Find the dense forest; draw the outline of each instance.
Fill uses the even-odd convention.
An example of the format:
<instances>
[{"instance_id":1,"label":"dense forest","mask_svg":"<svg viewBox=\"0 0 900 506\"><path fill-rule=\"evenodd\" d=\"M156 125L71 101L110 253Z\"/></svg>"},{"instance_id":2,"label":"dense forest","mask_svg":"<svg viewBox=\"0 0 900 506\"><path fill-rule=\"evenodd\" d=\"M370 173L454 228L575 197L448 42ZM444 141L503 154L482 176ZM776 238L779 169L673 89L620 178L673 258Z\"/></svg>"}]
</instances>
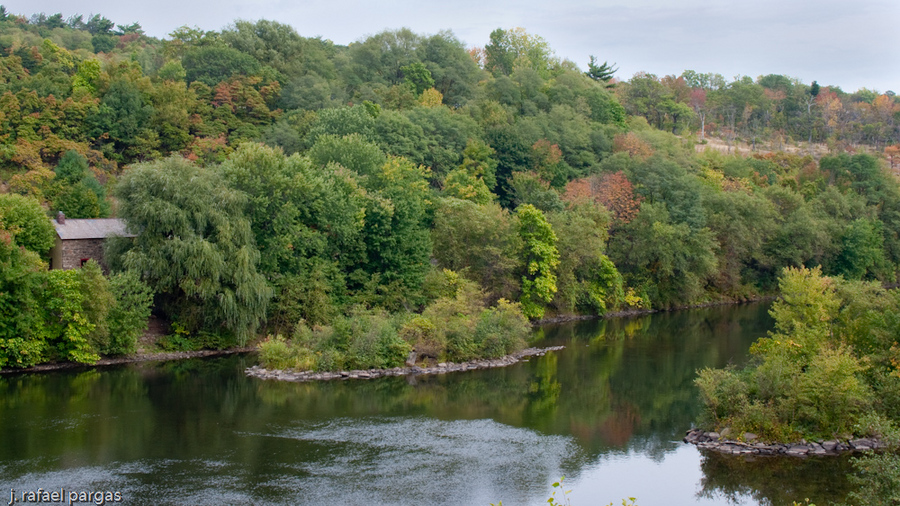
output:
<instances>
[{"instance_id":1,"label":"dense forest","mask_svg":"<svg viewBox=\"0 0 900 506\"><path fill-rule=\"evenodd\" d=\"M900 265L900 188L891 170L900 160L900 103L892 92L844 91L779 75L726 79L689 70L678 76L635 75L628 81L616 79L614 65L591 58L587 72L556 56L545 40L520 28L495 30L483 47L468 48L449 31L426 36L404 29L379 33L346 46L299 35L292 27L272 21L238 21L218 32L179 27L164 41L145 35L138 23L122 26L102 16L16 15L0 10L0 367L22 367L49 360L94 361L98 355L130 352L149 307L172 324L164 344L175 348L228 347L270 334L269 350L283 365L304 368L395 365L413 348L432 360L501 355L524 345L528 319L742 300L775 293L784 268L821 266L822 275L893 285ZM54 232L45 219L61 211L69 218L122 217L137 237L111 241L108 254L113 277L45 270ZM713 138L727 150L701 149ZM96 305L97 289L113 303Z\"/></svg>"}]
</instances>

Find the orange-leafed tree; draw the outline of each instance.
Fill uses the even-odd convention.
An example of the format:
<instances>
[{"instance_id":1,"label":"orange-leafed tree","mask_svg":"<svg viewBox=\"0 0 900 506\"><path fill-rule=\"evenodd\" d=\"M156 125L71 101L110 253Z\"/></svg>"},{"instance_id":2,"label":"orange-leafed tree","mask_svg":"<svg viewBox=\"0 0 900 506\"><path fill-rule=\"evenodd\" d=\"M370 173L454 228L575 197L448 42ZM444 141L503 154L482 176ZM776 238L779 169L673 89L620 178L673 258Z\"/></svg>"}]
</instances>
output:
<instances>
[{"instance_id":1,"label":"orange-leafed tree","mask_svg":"<svg viewBox=\"0 0 900 506\"><path fill-rule=\"evenodd\" d=\"M896 145L887 146L884 150L884 153L888 160L892 171L897 172L900 168L900 145Z\"/></svg>"},{"instance_id":2,"label":"orange-leafed tree","mask_svg":"<svg viewBox=\"0 0 900 506\"><path fill-rule=\"evenodd\" d=\"M645 159L649 157L653 154L653 150L651 146L632 132L624 134L617 134L613 140L613 152L626 152L633 158Z\"/></svg>"},{"instance_id":3,"label":"orange-leafed tree","mask_svg":"<svg viewBox=\"0 0 900 506\"><path fill-rule=\"evenodd\" d=\"M640 209L641 197L635 196L633 186L624 173L620 171L618 172L574 180L567 184L563 198L568 201L574 201L588 199L601 203L606 209L612 213L615 223L626 224L636 217Z\"/></svg>"}]
</instances>

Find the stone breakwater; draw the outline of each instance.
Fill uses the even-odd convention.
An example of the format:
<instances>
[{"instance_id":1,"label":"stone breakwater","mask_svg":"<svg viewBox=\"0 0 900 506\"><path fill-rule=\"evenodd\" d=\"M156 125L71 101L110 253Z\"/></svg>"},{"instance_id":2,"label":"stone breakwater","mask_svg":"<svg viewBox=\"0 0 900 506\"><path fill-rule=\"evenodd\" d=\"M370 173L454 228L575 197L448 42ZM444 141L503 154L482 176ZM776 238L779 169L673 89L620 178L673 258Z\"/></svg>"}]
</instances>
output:
<instances>
[{"instance_id":1,"label":"stone breakwater","mask_svg":"<svg viewBox=\"0 0 900 506\"><path fill-rule=\"evenodd\" d=\"M745 432L742 436L743 441L725 439L730 435L727 428L721 434L717 432L706 432L699 429L690 429L682 441L687 443L694 444L699 448L707 449L723 453L738 455L779 455L800 457L822 455L836 455L846 452L873 450L882 448L883 444L879 440L872 438L866 438L847 440L823 440L816 442L807 442L803 440L796 443L766 443L758 442L755 434Z\"/></svg>"},{"instance_id":2,"label":"stone breakwater","mask_svg":"<svg viewBox=\"0 0 900 506\"><path fill-rule=\"evenodd\" d=\"M390 369L378 369L324 372L318 372L308 371L298 372L282 370L268 370L257 365L246 369L245 373L249 376L262 379L299 382L343 379L372 379L389 376L421 375L442 374L448 373L508 366L516 363L525 358L535 356L542 356L550 351L556 351L566 348L563 346L542 348L529 348L516 353L495 359L482 359L459 363L440 363L435 366L423 367L398 367Z\"/></svg>"}]
</instances>

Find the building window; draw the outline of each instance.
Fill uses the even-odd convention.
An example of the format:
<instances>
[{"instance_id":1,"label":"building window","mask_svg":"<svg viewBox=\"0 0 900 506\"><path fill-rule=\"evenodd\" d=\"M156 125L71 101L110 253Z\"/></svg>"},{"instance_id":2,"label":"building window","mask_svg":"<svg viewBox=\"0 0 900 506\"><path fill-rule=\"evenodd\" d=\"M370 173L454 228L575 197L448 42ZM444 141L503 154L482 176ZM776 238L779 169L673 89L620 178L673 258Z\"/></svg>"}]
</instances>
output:
<instances>
[{"instance_id":1,"label":"building window","mask_svg":"<svg viewBox=\"0 0 900 506\"><path fill-rule=\"evenodd\" d=\"M80 266L82 266L82 267L91 259L87 258L82 258L80 261Z\"/></svg>"}]
</instances>

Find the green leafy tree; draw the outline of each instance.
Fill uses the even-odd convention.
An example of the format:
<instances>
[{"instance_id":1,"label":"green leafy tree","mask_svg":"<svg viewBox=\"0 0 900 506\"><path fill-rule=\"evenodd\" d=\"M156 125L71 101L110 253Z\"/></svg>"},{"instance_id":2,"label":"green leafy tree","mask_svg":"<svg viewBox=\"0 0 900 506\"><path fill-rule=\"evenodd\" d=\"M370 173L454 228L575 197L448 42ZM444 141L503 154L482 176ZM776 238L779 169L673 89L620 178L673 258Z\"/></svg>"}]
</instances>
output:
<instances>
[{"instance_id":1,"label":"green leafy tree","mask_svg":"<svg viewBox=\"0 0 900 506\"><path fill-rule=\"evenodd\" d=\"M517 296L520 289L519 281L515 274L520 265L519 255L520 241L514 222L508 212L495 203L479 205L472 201L453 198L443 198L438 201L434 214L434 224L432 231L433 251L439 266L456 272L465 271L467 277L477 282L487 293L488 299L493 301L503 298L511 300Z\"/></svg>"},{"instance_id":2,"label":"green leafy tree","mask_svg":"<svg viewBox=\"0 0 900 506\"><path fill-rule=\"evenodd\" d=\"M705 228L693 232L687 224L673 222L662 203L653 204L645 202L636 218L617 231L610 240L609 251L610 257L623 274L629 286L646 291L653 303L663 307L685 304L699 300L703 295L703 289L709 277L713 275L717 266L715 252L717 244L710 230Z\"/></svg>"},{"instance_id":3,"label":"green leafy tree","mask_svg":"<svg viewBox=\"0 0 900 506\"><path fill-rule=\"evenodd\" d=\"M58 194L53 200L53 208L71 218L96 218L109 216L110 206L106 198L106 191L96 178L89 168L87 158L73 150L69 150L60 160L54 171L56 175L56 179L62 186Z\"/></svg>"},{"instance_id":4,"label":"green leafy tree","mask_svg":"<svg viewBox=\"0 0 900 506\"><path fill-rule=\"evenodd\" d=\"M470 175L481 178L489 189L493 189L496 184L496 176L495 174L497 163L494 150L484 142L478 139L469 139L463 152L463 159L459 168L466 170Z\"/></svg>"},{"instance_id":5,"label":"green leafy tree","mask_svg":"<svg viewBox=\"0 0 900 506\"><path fill-rule=\"evenodd\" d=\"M20 195L4 193L0 195L0 229L4 230L16 244L45 257L54 244L56 236L55 230L39 202L32 198Z\"/></svg>"},{"instance_id":6,"label":"green leafy tree","mask_svg":"<svg viewBox=\"0 0 900 506\"><path fill-rule=\"evenodd\" d=\"M109 139L103 142L103 151L107 156L120 161L131 161L145 153L142 144L148 139L153 139L156 135L146 127L154 111L152 105L147 103L142 92L135 83L124 79L117 79L112 83L101 101L99 108L88 120L93 138Z\"/></svg>"},{"instance_id":7,"label":"green leafy tree","mask_svg":"<svg viewBox=\"0 0 900 506\"><path fill-rule=\"evenodd\" d=\"M548 214L548 219L558 238L557 246L560 258L558 269L557 285L558 289L553 300L553 306L561 313L587 312L594 314L602 314L621 305L624 298L623 278L605 252L610 216L602 206L585 200L569 204L565 211Z\"/></svg>"},{"instance_id":8,"label":"green leafy tree","mask_svg":"<svg viewBox=\"0 0 900 506\"><path fill-rule=\"evenodd\" d=\"M122 238L112 251L112 264L139 272L158 295L160 303L168 315L191 333L208 332L233 336L241 344L251 338L264 317L272 292L257 269L259 253L254 244L250 223L244 214L245 196L226 186L216 172L200 168L181 158L169 158L161 161L133 166L119 181L115 192L122 205L119 214L138 237Z\"/></svg>"},{"instance_id":9,"label":"green leafy tree","mask_svg":"<svg viewBox=\"0 0 900 506\"><path fill-rule=\"evenodd\" d=\"M41 261L37 253L19 246L14 242L12 234L0 226L0 367L28 367L44 361L48 357L49 348L46 341L47 332L41 296L42 288L47 275L46 264Z\"/></svg>"},{"instance_id":10,"label":"green leafy tree","mask_svg":"<svg viewBox=\"0 0 900 506\"><path fill-rule=\"evenodd\" d=\"M85 308L85 298L93 295L84 292L79 270L53 270L48 273L45 287L41 294L41 303L45 309L46 321L46 340L53 348L52 357L75 362L92 363L99 360L99 351L90 340L98 322L91 312L92 307Z\"/></svg>"},{"instance_id":11,"label":"green leafy tree","mask_svg":"<svg viewBox=\"0 0 900 506\"><path fill-rule=\"evenodd\" d=\"M76 270L77 274L76 278L81 298L81 312L87 321L93 328L85 337L93 351L97 354L106 354L110 345L110 331L108 319L110 308L114 306L116 301L110 289L109 280L104 276L98 263L94 260L90 260L80 268Z\"/></svg>"},{"instance_id":12,"label":"green leafy tree","mask_svg":"<svg viewBox=\"0 0 900 506\"><path fill-rule=\"evenodd\" d=\"M525 271L522 277L522 292L521 301L523 313L529 318L538 319L544 315L545 305L551 301L557 289L556 282L556 269L559 264L559 254L556 244L558 239L541 211L529 204L524 204L517 209L519 235L522 242L522 255Z\"/></svg>"},{"instance_id":13,"label":"green leafy tree","mask_svg":"<svg viewBox=\"0 0 900 506\"><path fill-rule=\"evenodd\" d=\"M428 170L401 158L390 157L377 173L367 176L362 182L367 194L363 240L366 246L366 261L360 265L368 282L376 281L382 285L376 298L389 306L397 306L411 303L418 304L424 279L430 267L432 248L427 220L431 194L427 180ZM353 276L359 279L359 271Z\"/></svg>"},{"instance_id":14,"label":"green leafy tree","mask_svg":"<svg viewBox=\"0 0 900 506\"><path fill-rule=\"evenodd\" d=\"M309 150L309 155L313 162L320 166L324 166L330 163L337 163L344 167L353 171L362 176L377 174L388 159L377 145L359 134L351 134L341 137L328 134L317 138L316 144Z\"/></svg>"},{"instance_id":15,"label":"green leafy tree","mask_svg":"<svg viewBox=\"0 0 900 506\"><path fill-rule=\"evenodd\" d=\"M250 222L261 257L259 268L276 289L270 323L277 328L290 328L303 318L310 324L328 323L346 295L345 272L356 267L366 256L361 234L365 223L365 195L353 173L332 163L321 167L305 157L296 156L286 157L278 151L261 145L244 144L219 169L229 186L247 195L245 211Z\"/></svg>"},{"instance_id":16,"label":"green leafy tree","mask_svg":"<svg viewBox=\"0 0 900 506\"><path fill-rule=\"evenodd\" d=\"M450 172L444 180L443 185L443 193L447 196L466 200L470 200L478 204L487 204L492 200L493 196L482 179L473 176L468 172L462 169L457 169Z\"/></svg>"},{"instance_id":17,"label":"green leafy tree","mask_svg":"<svg viewBox=\"0 0 900 506\"><path fill-rule=\"evenodd\" d=\"M531 205L543 212L562 211L564 206L558 192L553 188L537 174L533 172L520 172L514 174L508 181L510 189L511 204L515 206L527 205Z\"/></svg>"},{"instance_id":18,"label":"green leafy tree","mask_svg":"<svg viewBox=\"0 0 900 506\"><path fill-rule=\"evenodd\" d=\"M414 62L400 68L401 72L403 73L405 82L414 89L417 96L427 89L434 87L435 82L428 68L421 62Z\"/></svg>"},{"instance_id":19,"label":"green leafy tree","mask_svg":"<svg viewBox=\"0 0 900 506\"><path fill-rule=\"evenodd\" d=\"M151 288L141 281L139 274L133 271L126 271L112 276L109 281L109 288L115 300L109 309L108 317L109 341L103 352L109 355L123 355L135 352L138 339L146 328L151 312L153 301L153 292Z\"/></svg>"},{"instance_id":20,"label":"green leafy tree","mask_svg":"<svg viewBox=\"0 0 900 506\"><path fill-rule=\"evenodd\" d=\"M485 68L494 74L494 76L509 75L517 68L532 69L543 77L549 77L552 70L559 66L559 62L546 40L539 36L527 33L524 28L516 28L504 30L498 28L490 34L490 43L485 46Z\"/></svg>"},{"instance_id":21,"label":"green leafy tree","mask_svg":"<svg viewBox=\"0 0 900 506\"><path fill-rule=\"evenodd\" d=\"M185 52L182 62L186 73L187 82L199 81L211 87L236 75L251 76L259 73L261 67L258 61L251 56L231 47L227 47L211 45L192 48Z\"/></svg>"},{"instance_id":22,"label":"green leafy tree","mask_svg":"<svg viewBox=\"0 0 900 506\"><path fill-rule=\"evenodd\" d=\"M372 140L373 128L375 124L376 118L368 112L365 106L357 105L358 106L326 109L318 112L315 119L305 140L308 146L313 146L322 135L333 135L337 137L342 137L353 134L357 134L366 140Z\"/></svg>"}]
</instances>

